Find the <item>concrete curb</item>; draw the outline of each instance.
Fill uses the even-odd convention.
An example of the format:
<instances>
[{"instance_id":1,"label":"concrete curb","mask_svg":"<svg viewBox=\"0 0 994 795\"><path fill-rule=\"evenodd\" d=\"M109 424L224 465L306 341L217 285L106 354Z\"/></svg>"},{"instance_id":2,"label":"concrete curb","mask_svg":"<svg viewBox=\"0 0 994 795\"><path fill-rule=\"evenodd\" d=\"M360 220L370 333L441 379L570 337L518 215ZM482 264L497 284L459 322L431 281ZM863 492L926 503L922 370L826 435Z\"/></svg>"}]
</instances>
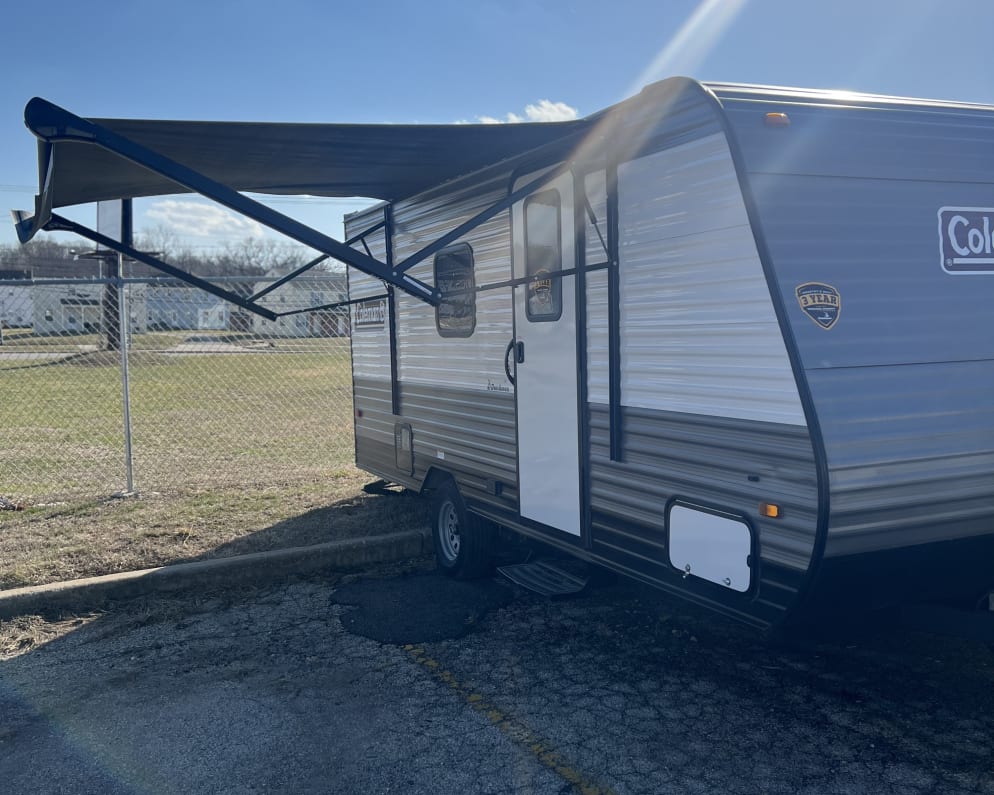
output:
<instances>
[{"instance_id":1,"label":"concrete curb","mask_svg":"<svg viewBox=\"0 0 994 795\"><path fill-rule=\"evenodd\" d=\"M425 531L408 531L364 538L339 540L316 545L281 549L230 557L219 558L49 584L0 591L0 621L22 615L60 610L73 611L93 610L110 601L130 599L154 593L174 592L194 587L212 587L267 583L281 580L292 575L312 573L330 569L353 569L368 565L419 557L431 550L431 540Z\"/></svg>"}]
</instances>

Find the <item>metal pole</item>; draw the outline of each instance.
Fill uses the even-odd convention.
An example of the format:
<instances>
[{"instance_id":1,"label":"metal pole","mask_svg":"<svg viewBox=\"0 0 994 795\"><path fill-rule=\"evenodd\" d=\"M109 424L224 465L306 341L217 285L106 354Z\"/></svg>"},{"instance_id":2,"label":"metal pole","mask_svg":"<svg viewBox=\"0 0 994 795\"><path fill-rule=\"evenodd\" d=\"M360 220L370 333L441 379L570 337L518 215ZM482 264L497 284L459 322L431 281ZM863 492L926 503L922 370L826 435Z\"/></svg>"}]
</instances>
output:
<instances>
[{"instance_id":1,"label":"metal pole","mask_svg":"<svg viewBox=\"0 0 994 795\"><path fill-rule=\"evenodd\" d=\"M125 448L126 490L121 496L130 496L134 494L132 431L131 425L130 404L129 360L128 349L130 334L130 319L128 305L127 287L123 279L124 254L119 252L116 257L114 279L118 295L118 321L119 345L121 354L122 398ZM121 205L121 242L131 246L132 239L131 199L124 199Z\"/></svg>"},{"instance_id":2,"label":"metal pole","mask_svg":"<svg viewBox=\"0 0 994 795\"><path fill-rule=\"evenodd\" d=\"M126 490L122 496L129 496L134 494L132 439L130 409L130 395L128 341L130 325L127 303L127 290L122 277L124 255L118 253L115 279L118 289L118 303L119 309L118 326L120 341L122 384L122 397L124 428L126 477L127 483Z\"/></svg>"}]
</instances>

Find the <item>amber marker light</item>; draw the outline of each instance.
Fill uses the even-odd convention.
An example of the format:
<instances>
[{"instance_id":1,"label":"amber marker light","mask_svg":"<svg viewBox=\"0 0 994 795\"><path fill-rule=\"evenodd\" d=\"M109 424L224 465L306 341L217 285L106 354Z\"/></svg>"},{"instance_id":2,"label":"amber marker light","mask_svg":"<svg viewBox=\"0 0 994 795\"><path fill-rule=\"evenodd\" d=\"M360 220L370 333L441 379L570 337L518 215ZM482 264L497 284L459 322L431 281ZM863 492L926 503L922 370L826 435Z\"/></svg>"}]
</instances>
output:
<instances>
[{"instance_id":1,"label":"amber marker light","mask_svg":"<svg viewBox=\"0 0 994 795\"><path fill-rule=\"evenodd\" d=\"M759 504L759 510L761 515L768 518L782 518L782 511L779 505L765 502Z\"/></svg>"},{"instance_id":2,"label":"amber marker light","mask_svg":"<svg viewBox=\"0 0 994 795\"><path fill-rule=\"evenodd\" d=\"M786 113L780 112L773 112L765 114L765 122L768 126L781 127L785 127L789 126L791 122L789 117Z\"/></svg>"}]
</instances>

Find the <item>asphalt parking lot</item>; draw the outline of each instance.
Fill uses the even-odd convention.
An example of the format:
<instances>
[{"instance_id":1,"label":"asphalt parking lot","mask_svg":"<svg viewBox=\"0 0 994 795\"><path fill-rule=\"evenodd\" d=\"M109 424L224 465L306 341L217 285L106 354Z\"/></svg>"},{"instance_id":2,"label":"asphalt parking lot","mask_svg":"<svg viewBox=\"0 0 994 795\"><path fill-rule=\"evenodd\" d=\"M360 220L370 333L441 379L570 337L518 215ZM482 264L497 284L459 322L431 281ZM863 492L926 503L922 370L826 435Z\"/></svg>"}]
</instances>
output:
<instances>
[{"instance_id":1,"label":"asphalt parking lot","mask_svg":"<svg viewBox=\"0 0 994 795\"><path fill-rule=\"evenodd\" d=\"M631 584L609 581L576 598L549 601L494 582L455 583L421 565L383 568L365 578L332 576L276 586L132 602L79 625L43 646L0 662L0 790L11 793L251 792L486 793L994 793L994 647L874 624L775 642Z\"/></svg>"}]
</instances>

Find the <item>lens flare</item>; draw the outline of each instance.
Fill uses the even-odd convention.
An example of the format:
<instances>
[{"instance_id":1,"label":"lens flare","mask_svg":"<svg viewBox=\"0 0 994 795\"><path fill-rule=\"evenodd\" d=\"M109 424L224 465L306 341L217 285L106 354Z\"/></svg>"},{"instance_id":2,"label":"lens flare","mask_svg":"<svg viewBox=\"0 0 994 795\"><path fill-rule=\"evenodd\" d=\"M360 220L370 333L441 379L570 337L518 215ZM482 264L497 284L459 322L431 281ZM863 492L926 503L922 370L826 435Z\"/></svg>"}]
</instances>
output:
<instances>
[{"instance_id":1,"label":"lens flare","mask_svg":"<svg viewBox=\"0 0 994 795\"><path fill-rule=\"evenodd\" d=\"M687 20L630 87L629 94L636 92L644 85L674 74L691 75L707 57L717 42L746 5L746 0L703 0Z\"/></svg>"}]
</instances>

